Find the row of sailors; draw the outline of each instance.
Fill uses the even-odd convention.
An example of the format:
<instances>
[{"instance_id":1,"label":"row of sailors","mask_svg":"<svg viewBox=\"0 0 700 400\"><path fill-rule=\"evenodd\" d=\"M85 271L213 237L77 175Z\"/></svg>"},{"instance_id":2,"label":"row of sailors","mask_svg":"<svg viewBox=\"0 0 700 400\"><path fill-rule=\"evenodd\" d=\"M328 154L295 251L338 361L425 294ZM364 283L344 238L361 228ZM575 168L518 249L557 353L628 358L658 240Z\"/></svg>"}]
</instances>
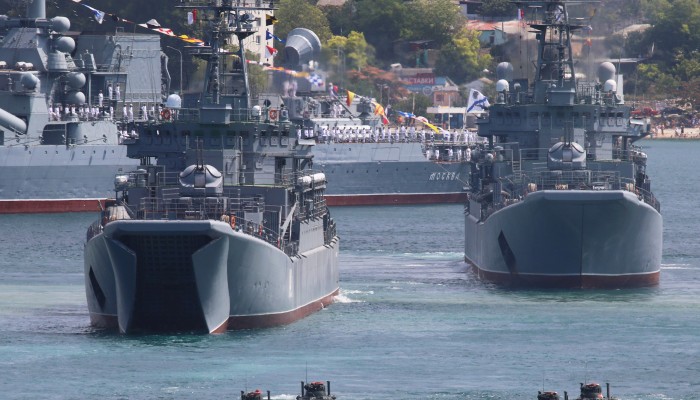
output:
<instances>
[{"instance_id":1,"label":"row of sailors","mask_svg":"<svg viewBox=\"0 0 700 400\"><path fill-rule=\"evenodd\" d=\"M381 127L351 126L332 127L324 126L318 130L308 127L297 129L297 138L314 139L324 143L353 143L376 142L409 142L440 141L458 143L474 143L482 141L476 133L467 130L455 131L443 131L437 135L433 130L418 130L413 127L407 128L403 126L398 129Z\"/></svg>"},{"instance_id":2,"label":"row of sailors","mask_svg":"<svg viewBox=\"0 0 700 400\"><path fill-rule=\"evenodd\" d=\"M441 161L471 161L471 150L469 147L463 148L459 147L455 149L449 147L441 149L439 148L426 148L426 157L428 160Z\"/></svg>"},{"instance_id":3,"label":"row of sailors","mask_svg":"<svg viewBox=\"0 0 700 400\"><path fill-rule=\"evenodd\" d=\"M59 121L72 119L76 117L81 120L115 119L115 111L113 106L105 107L82 105L78 106L72 105L65 107L56 105L49 108L49 116L51 121ZM129 122L134 122L137 116L139 120L149 120L161 119L162 113L162 106L151 105L149 109L145 104L140 107L139 114L135 116L133 104L129 104L122 108L122 119Z\"/></svg>"},{"instance_id":4,"label":"row of sailors","mask_svg":"<svg viewBox=\"0 0 700 400\"><path fill-rule=\"evenodd\" d=\"M138 139L139 136L137 132L133 129L130 131L126 129L124 129L119 132L119 144L123 144L125 140L130 139Z\"/></svg>"}]
</instances>

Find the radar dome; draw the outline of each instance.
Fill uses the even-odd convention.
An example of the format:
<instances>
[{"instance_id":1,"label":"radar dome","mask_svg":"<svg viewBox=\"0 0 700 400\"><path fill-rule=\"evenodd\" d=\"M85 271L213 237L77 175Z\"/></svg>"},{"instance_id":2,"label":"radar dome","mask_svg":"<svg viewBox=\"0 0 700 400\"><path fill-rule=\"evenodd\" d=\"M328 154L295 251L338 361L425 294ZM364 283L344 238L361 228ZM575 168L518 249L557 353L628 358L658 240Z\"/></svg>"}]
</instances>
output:
<instances>
[{"instance_id":1,"label":"radar dome","mask_svg":"<svg viewBox=\"0 0 700 400\"><path fill-rule=\"evenodd\" d=\"M503 79L508 81L512 81L513 77L513 67L511 63L507 62L502 62L497 65L496 73L497 77L498 80Z\"/></svg>"},{"instance_id":2,"label":"radar dome","mask_svg":"<svg viewBox=\"0 0 700 400\"><path fill-rule=\"evenodd\" d=\"M217 195L223 193L223 178L221 172L211 165L191 165L179 174L179 179L182 195Z\"/></svg>"},{"instance_id":3,"label":"radar dome","mask_svg":"<svg viewBox=\"0 0 700 400\"><path fill-rule=\"evenodd\" d=\"M66 53L70 53L74 50L76 45L74 39L70 37L63 36L55 40L55 45L57 49L57 50Z\"/></svg>"},{"instance_id":4,"label":"radar dome","mask_svg":"<svg viewBox=\"0 0 700 400\"><path fill-rule=\"evenodd\" d=\"M51 29L59 33L67 32L70 28L70 21L68 18L59 16L51 19Z\"/></svg>"},{"instance_id":5,"label":"radar dome","mask_svg":"<svg viewBox=\"0 0 700 400\"><path fill-rule=\"evenodd\" d=\"M39 80L33 73L27 72L23 72L25 73L22 73L20 78L20 82L23 87L28 90L34 90L37 86L39 82Z\"/></svg>"},{"instance_id":6,"label":"radar dome","mask_svg":"<svg viewBox=\"0 0 700 400\"><path fill-rule=\"evenodd\" d=\"M71 72L66 75L66 80L69 87L76 90L82 88L86 82L86 78L84 74L79 72Z\"/></svg>"},{"instance_id":7,"label":"radar dome","mask_svg":"<svg viewBox=\"0 0 700 400\"><path fill-rule=\"evenodd\" d=\"M603 91L606 92L616 92L616 83L613 79L610 79L606 80L603 87Z\"/></svg>"},{"instance_id":8,"label":"radar dome","mask_svg":"<svg viewBox=\"0 0 700 400\"><path fill-rule=\"evenodd\" d=\"M581 145L575 142L570 143L558 142L549 149L548 154L548 168L551 170L573 170L584 169L586 166L586 152Z\"/></svg>"},{"instance_id":9,"label":"radar dome","mask_svg":"<svg viewBox=\"0 0 700 400\"><path fill-rule=\"evenodd\" d=\"M66 103L69 104L80 105L85 104L86 99L85 94L79 91L74 91L67 94L66 99Z\"/></svg>"},{"instance_id":10,"label":"radar dome","mask_svg":"<svg viewBox=\"0 0 700 400\"><path fill-rule=\"evenodd\" d=\"M175 94L172 94L168 96L168 97L165 104L166 107L174 109L180 109L182 105L182 101L179 95Z\"/></svg>"},{"instance_id":11,"label":"radar dome","mask_svg":"<svg viewBox=\"0 0 700 400\"><path fill-rule=\"evenodd\" d=\"M605 82L613 78L616 72L615 66L610 62L604 62L599 65L598 71L598 78L600 82Z\"/></svg>"},{"instance_id":12,"label":"radar dome","mask_svg":"<svg viewBox=\"0 0 700 400\"><path fill-rule=\"evenodd\" d=\"M496 91L500 93L501 92L505 91L508 92L509 90L509 84L507 80L503 79L496 81Z\"/></svg>"}]
</instances>

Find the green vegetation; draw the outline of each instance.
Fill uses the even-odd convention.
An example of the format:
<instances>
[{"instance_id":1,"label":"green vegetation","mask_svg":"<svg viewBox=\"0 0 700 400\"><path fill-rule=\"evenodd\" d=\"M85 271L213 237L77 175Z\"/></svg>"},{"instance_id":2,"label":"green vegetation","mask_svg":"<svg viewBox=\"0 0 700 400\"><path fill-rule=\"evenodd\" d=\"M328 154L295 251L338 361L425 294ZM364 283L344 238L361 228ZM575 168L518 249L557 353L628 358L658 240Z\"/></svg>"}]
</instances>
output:
<instances>
[{"instance_id":1,"label":"green vegetation","mask_svg":"<svg viewBox=\"0 0 700 400\"><path fill-rule=\"evenodd\" d=\"M347 0L342 7L317 7L317 0L278 0L276 15L279 21L275 26L275 34L282 38L294 27L306 27L317 33L324 47L320 63L331 75L331 79L359 92L377 94L384 86L398 102L404 95L395 76L386 72L390 64L398 62L411 67L430 57L435 63L436 74L450 77L454 82L463 83L478 78L483 69L494 70L494 62L506 60L509 54L497 52L506 49L492 49L491 55L479 45L476 33L467 29L465 20L453 0ZM607 51L602 57L642 57L646 60L639 65L634 76L627 76L628 84L638 96L667 98L678 97L700 106L700 41L700 0L603 0L600 4L572 7L582 23L592 25L592 36L604 37ZM127 2L114 0L86 1L89 5L138 23L154 18L177 33L203 38L202 24L186 25L185 10L175 8L170 1ZM113 32L117 26L143 33L145 31L130 24L117 23L107 16L101 25L97 24L89 10L69 0L49 0L47 4L47 15L66 15L72 19L72 30ZM514 18L516 5L506 0L483 0L482 11L484 15ZM0 6L6 13L16 15L24 12L24 3L16 0L0 0ZM622 35L613 33L636 22L651 24L649 29ZM185 76L190 76L199 65L187 57L184 62ZM182 49L185 45L181 41L164 37L163 45ZM163 48L170 55L171 71L178 68L179 56L171 50ZM256 91L264 86L263 74L256 70ZM408 50L407 42L420 42L420 50Z\"/></svg>"}]
</instances>

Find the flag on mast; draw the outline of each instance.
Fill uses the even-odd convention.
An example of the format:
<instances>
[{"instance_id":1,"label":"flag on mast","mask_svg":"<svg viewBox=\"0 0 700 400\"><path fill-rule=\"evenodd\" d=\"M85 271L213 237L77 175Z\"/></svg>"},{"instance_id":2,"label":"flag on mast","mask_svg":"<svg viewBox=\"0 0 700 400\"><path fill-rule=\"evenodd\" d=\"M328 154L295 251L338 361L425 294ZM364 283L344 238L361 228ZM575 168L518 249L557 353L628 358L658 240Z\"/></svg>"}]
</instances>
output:
<instances>
[{"instance_id":1,"label":"flag on mast","mask_svg":"<svg viewBox=\"0 0 700 400\"><path fill-rule=\"evenodd\" d=\"M469 99L468 103L467 114L473 111L476 112L481 111L485 111L490 105L488 101L487 97L477 90L473 89L470 89Z\"/></svg>"}]
</instances>

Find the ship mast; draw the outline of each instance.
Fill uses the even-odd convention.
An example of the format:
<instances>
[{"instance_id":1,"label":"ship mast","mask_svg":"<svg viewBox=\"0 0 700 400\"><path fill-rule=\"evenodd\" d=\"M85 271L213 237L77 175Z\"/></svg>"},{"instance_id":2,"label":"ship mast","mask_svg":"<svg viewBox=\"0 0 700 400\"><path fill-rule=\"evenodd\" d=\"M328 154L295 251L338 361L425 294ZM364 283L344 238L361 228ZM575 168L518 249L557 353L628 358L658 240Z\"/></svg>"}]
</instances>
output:
<instances>
[{"instance_id":1,"label":"ship mast","mask_svg":"<svg viewBox=\"0 0 700 400\"><path fill-rule=\"evenodd\" d=\"M545 103L553 100L548 94L565 94L565 98L573 98L576 91L576 79L571 42L572 34L585 26L570 23L567 5L578 4L594 4L599 2L595 0L587 0L570 1L558 0L540 1L534 0L532 1L514 1L515 4L524 9L531 28L535 30L538 48L537 68L535 72L534 97L536 103Z\"/></svg>"},{"instance_id":2,"label":"ship mast","mask_svg":"<svg viewBox=\"0 0 700 400\"><path fill-rule=\"evenodd\" d=\"M189 5L177 7L180 8L201 10L209 13L212 18L208 20L210 37L207 46L186 46L191 54L207 60L207 64L203 89L200 100L201 106L225 107L229 104L233 109L234 120L239 115L244 115L249 108L251 103L249 82L244 40L257 32L256 22L258 17L253 16L254 11L274 11L273 0L266 1L258 0L254 2L241 0L210 0L205 2L199 1L191 1ZM226 51L223 45L226 38L236 35L239 49L234 53ZM234 65L226 65L223 61L226 56L236 55ZM255 5L246 5L252 2Z\"/></svg>"}]
</instances>

